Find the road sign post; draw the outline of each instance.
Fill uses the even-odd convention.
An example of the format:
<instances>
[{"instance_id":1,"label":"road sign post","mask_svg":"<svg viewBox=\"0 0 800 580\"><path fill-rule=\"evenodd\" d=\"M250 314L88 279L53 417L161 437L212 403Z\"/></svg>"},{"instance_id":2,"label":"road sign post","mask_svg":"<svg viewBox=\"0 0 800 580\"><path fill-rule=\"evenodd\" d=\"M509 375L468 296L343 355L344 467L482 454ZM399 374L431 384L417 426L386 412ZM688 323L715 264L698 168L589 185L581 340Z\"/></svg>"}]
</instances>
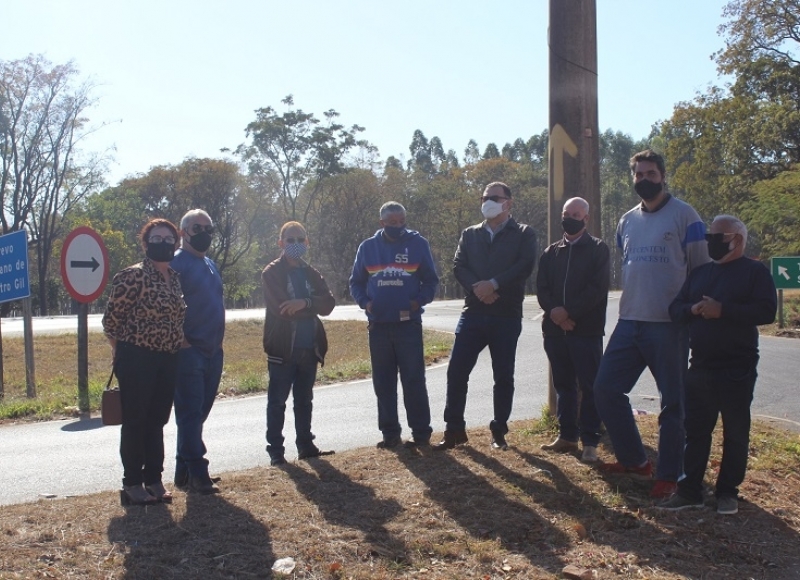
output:
<instances>
[{"instance_id":1,"label":"road sign post","mask_svg":"<svg viewBox=\"0 0 800 580\"><path fill-rule=\"evenodd\" d=\"M79 227L68 234L64 242L61 255L61 274L67 291L79 304L78 319L78 388L79 408L82 414L87 414L90 410L88 391L88 304L101 295L108 279L108 255L101 236L89 227Z\"/></svg>"},{"instance_id":2,"label":"road sign post","mask_svg":"<svg viewBox=\"0 0 800 580\"><path fill-rule=\"evenodd\" d=\"M779 328L784 328L783 305L783 289L796 289L800 288L800 256L791 256L789 257L775 257L771 258L771 271L774 283L778 291L778 316Z\"/></svg>"},{"instance_id":3,"label":"road sign post","mask_svg":"<svg viewBox=\"0 0 800 580\"><path fill-rule=\"evenodd\" d=\"M23 305L29 307L30 286L29 282L27 232L21 230L0 236L0 303L19 299L28 300ZM28 348L30 337L26 331L25 337L26 371L28 396L35 396L35 382L32 378L33 368L32 359L33 347ZM4 395L4 372L2 358L2 344L0 340L0 400Z\"/></svg>"}]
</instances>

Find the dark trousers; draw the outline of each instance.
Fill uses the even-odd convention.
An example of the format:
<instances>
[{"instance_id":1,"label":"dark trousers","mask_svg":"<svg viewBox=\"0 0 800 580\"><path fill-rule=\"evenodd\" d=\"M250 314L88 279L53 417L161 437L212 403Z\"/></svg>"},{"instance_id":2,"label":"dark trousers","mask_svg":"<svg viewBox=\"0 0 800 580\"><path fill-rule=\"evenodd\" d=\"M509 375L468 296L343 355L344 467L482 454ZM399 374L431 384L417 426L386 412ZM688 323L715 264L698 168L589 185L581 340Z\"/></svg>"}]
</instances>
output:
<instances>
[{"instance_id":1,"label":"dark trousers","mask_svg":"<svg viewBox=\"0 0 800 580\"><path fill-rule=\"evenodd\" d=\"M296 442L298 452L308 449L312 446L314 437L311 430L313 403L313 386L315 382L318 362L313 349L294 349L291 360L286 360L281 364L268 362L269 380L267 398L267 429L266 433L267 451L271 458L283 457L285 451L283 431L285 419L286 402L291 391L293 398L293 406L295 422Z\"/></svg>"},{"instance_id":2,"label":"dark trousers","mask_svg":"<svg viewBox=\"0 0 800 580\"><path fill-rule=\"evenodd\" d=\"M686 388L686 443L684 459L685 478L678 482L679 494L685 498L697 501L702 500L702 486L712 444L712 436L719 414L723 423L723 450L719 473L717 478L715 496L738 497L738 487L744 479L749 451L750 410L757 374L755 367L743 369L698 369L691 366L687 373Z\"/></svg>"},{"instance_id":3,"label":"dark trousers","mask_svg":"<svg viewBox=\"0 0 800 580\"><path fill-rule=\"evenodd\" d=\"M494 418L490 424L490 431L504 435L508 432L507 423L511 413L513 400L516 347L521 330L522 322L520 318L462 314L457 325L455 339L447 372L447 390L444 417L448 431L463 431L466 425L464 417L468 387L469 376L475 365L481 351L488 346L491 356L494 382L493 393Z\"/></svg>"},{"instance_id":4,"label":"dark trousers","mask_svg":"<svg viewBox=\"0 0 800 580\"><path fill-rule=\"evenodd\" d=\"M122 405L122 417L120 453L124 471L123 485L127 486L144 484L149 485L161 481L164 459L163 427L168 422L172 408L177 372L177 354L151 350L123 342L117 342L114 369L119 383Z\"/></svg>"},{"instance_id":5,"label":"dark trousers","mask_svg":"<svg viewBox=\"0 0 800 580\"><path fill-rule=\"evenodd\" d=\"M428 393L426 385L422 324L413 320L405 322L373 323L369 324L369 344L374 388L378 406L378 426L385 440L400 436L402 431L398 415L398 371L400 376L407 420L415 441L429 441L432 432Z\"/></svg>"},{"instance_id":6,"label":"dark trousers","mask_svg":"<svg viewBox=\"0 0 800 580\"><path fill-rule=\"evenodd\" d=\"M208 476L208 461L205 457L206 449L202 436L204 422L208 418L217 394L223 369L223 350L219 349L211 356L207 356L195 346L180 349L178 356L178 381L176 386L174 406L177 431L176 480L184 479L186 475L202 479Z\"/></svg>"},{"instance_id":7,"label":"dark trousers","mask_svg":"<svg viewBox=\"0 0 800 580\"><path fill-rule=\"evenodd\" d=\"M601 421L595 405L593 384L601 360L603 347L602 336L576 336L567 334L560 336L544 336L544 348L550 363L554 388L557 394L557 414L560 438L573 442L580 440L586 446L597 446L600 439Z\"/></svg>"}]
</instances>

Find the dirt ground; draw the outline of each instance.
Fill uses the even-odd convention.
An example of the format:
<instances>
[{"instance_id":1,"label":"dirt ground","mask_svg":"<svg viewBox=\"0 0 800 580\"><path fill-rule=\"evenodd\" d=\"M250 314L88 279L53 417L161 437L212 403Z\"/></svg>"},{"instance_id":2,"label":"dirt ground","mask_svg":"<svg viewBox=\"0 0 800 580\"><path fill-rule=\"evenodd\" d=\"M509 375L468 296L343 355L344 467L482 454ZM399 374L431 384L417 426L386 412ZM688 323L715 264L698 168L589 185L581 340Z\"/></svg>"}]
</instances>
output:
<instances>
[{"instance_id":1,"label":"dirt ground","mask_svg":"<svg viewBox=\"0 0 800 580\"><path fill-rule=\"evenodd\" d=\"M756 424L752 430L750 468L741 492L740 512L733 516L717 515L710 496L704 509L665 512L655 508L648 496L650 484L621 477L605 477L573 455L549 454L539 448L554 435L535 421L514 424L507 451L492 451L486 430L470 431L470 443L453 451L360 449L313 460L222 475L220 495L204 496L176 492L172 505L122 508L116 491L0 508L0 578L184 579L295 578L302 579L539 579L566 578L565 567L587 579L750 579L788 580L800 577L800 437ZM656 418L647 415L637 420L650 453L655 449ZM271 570L276 560L290 557L295 567L285 575ZM720 447L717 441L708 474L711 481L718 466ZM600 447L601 459L613 460L606 443Z\"/></svg>"}]
</instances>

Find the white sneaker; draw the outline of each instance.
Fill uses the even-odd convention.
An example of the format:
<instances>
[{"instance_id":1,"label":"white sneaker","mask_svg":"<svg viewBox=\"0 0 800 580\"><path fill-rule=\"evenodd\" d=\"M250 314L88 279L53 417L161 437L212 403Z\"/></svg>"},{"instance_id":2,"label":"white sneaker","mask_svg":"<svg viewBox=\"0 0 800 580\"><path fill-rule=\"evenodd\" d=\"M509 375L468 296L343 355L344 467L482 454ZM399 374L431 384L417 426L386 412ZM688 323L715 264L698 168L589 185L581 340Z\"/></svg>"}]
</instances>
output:
<instances>
[{"instance_id":1,"label":"white sneaker","mask_svg":"<svg viewBox=\"0 0 800 580\"><path fill-rule=\"evenodd\" d=\"M598 461L597 450L595 446L584 446L582 454L581 461L588 463L594 463Z\"/></svg>"}]
</instances>

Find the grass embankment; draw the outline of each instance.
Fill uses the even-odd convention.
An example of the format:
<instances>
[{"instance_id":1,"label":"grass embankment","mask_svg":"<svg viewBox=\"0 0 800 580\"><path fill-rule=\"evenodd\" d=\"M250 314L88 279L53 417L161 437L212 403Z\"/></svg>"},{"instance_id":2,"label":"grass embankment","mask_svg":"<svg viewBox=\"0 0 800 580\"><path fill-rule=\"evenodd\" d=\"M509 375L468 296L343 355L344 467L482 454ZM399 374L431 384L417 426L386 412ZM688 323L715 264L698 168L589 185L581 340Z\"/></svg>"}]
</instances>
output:
<instances>
[{"instance_id":1,"label":"grass embankment","mask_svg":"<svg viewBox=\"0 0 800 580\"><path fill-rule=\"evenodd\" d=\"M680 578L797 580L800 568L800 437L759 425L753 427L749 468L737 516L719 516L713 509L713 498L705 509L673 513L656 510L648 497L649 485L622 477L605 477L573 456L548 454L539 447L553 438L552 421L512 424L509 451L491 451L486 429L470 431L470 443L453 451L357 449L318 459L224 474L219 496L200 496L178 492L171 506L121 508L117 492L0 507L0 578L242 579L246 578L343 579L558 579L563 578L676 580ZM657 418L648 415L637 419L651 457L656 444ZM294 570L286 575L270 572L276 559L293 558ZM720 443L717 432L708 475L712 481L719 464ZM600 444L601 458L612 459L607 439ZM575 576L563 573L569 565Z\"/></svg>"},{"instance_id":2,"label":"grass embankment","mask_svg":"<svg viewBox=\"0 0 800 580\"><path fill-rule=\"evenodd\" d=\"M0 421L14 419L43 420L78 414L77 369L77 340L75 334L39 335L34 338L35 373L37 398L27 399L24 349L23 338L3 338L4 388L5 396L0 403ZM221 396L233 396L267 391L266 358L262 345L263 320L232 321L226 326L224 372L220 390ZM325 366L318 371L318 384L327 384L363 378L370 376L370 361L365 321L324 321L329 341L329 349ZM89 397L91 410L98 411L101 393L109 377L111 360L109 345L102 333L89 333L88 343L89 373ZM425 353L428 364L447 356L452 345L453 336L446 333L424 330Z\"/></svg>"}]
</instances>

